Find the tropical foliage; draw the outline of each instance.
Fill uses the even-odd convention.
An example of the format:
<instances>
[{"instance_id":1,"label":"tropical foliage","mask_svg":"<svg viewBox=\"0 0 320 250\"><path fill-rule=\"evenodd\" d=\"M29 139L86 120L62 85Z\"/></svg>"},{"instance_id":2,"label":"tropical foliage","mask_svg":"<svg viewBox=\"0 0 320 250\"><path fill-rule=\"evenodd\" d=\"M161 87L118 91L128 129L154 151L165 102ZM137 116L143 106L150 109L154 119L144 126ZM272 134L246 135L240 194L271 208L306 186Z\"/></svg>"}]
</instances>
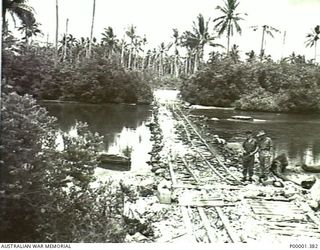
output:
<instances>
[{"instance_id":1,"label":"tropical foliage","mask_svg":"<svg viewBox=\"0 0 320 250\"><path fill-rule=\"evenodd\" d=\"M320 75L319 66L313 65L297 59L291 61L284 60L280 63L276 63L272 61L259 61L255 60L251 53L248 53L249 59L245 62L237 61L229 57L225 58L217 57L208 64L206 68L184 81L181 88L182 97L190 103L195 104L222 106L234 106L239 109L284 112L320 112Z\"/></svg>"},{"instance_id":2,"label":"tropical foliage","mask_svg":"<svg viewBox=\"0 0 320 250\"><path fill-rule=\"evenodd\" d=\"M1 153L2 157L1 168L0 216L2 224L0 231L0 242L122 242L126 232L123 215L123 196L118 185L110 183L101 183L98 188L92 188L94 168L97 163L97 153L102 141L101 137L90 132L85 124L77 124L77 137L66 133L59 134L55 123L55 119L47 115L47 111L39 106L30 95L22 96L13 93L3 96ZM57 136L63 137L63 147L57 147Z\"/></svg>"},{"instance_id":3,"label":"tropical foliage","mask_svg":"<svg viewBox=\"0 0 320 250\"><path fill-rule=\"evenodd\" d=\"M273 32L275 32L279 33L281 32L277 29L271 26L267 25L262 25L261 27L259 26L252 26L252 29L255 31L260 30L258 29L262 28L262 36L260 52L260 57L264 57L263 56L265 53L264 45L266 37L264 36L268 35L273 38L274 38Z\"/></svg>"},{"instance_id":4,"label":"tropical foliage","mask_svg":"<svg viewBox=\"0 0 320 250\"><path fill-rule=\"evenodd\" d=\"M218 34L221 35L226 32L227 40L227 54L229 53L230 43L230 38L233 36L234 32L234 28L240 35L242 31L242 30L238 22L242 20L245 20L241 17L242 13L237 13L236 11L240 3L238 0L227 0L224 2L224 6L218 6L215 8L223 14L212 21L217 22L215 26L218 30Z\"/></svg>"},{"instance_id":5,"label":"tropical foliage","mask_svg":"<svg viewBox=\"0 0 320 250\"><path fill-rule=\"evenodd\" d=\"M316 25L310 34L309 32L306 37L307 38L306 45L306 46L311 47L313 47L314 45L315 50L315 54L314 59L316 63L317 57L317 43L320 38L320 25Z\"/></svg>"},{"instance_id":6,"label":"tropical foliage","mask_svg":"<svg viewBox=\"0 0 320 250\"><path fill-rule=\"evenodd\" d=\"M68 36L65 40L68 44L67 51L62 43L60 50L62 61L64 56L66 61L61 63L55 67L54 62L53 51L46 47L33 46L29 46L28 50L23 49L19 44L15 47L17 50L13 51L9 48L4 50L3 55L3 76L5 80L5 84L9 84L12 88L11 91L15 91L20 94L30 94L39 99L55 99L73 101L78 101L92 103L120 102L141 103L150 103L152 99L149 75L133 71L128 71L110 59L110 50L104 50L105 46L96 47L94 56L88 59L86 57L85 49L81 49L81 46L76 43L72 36ZM100 53L101 50L106 53Z\"/></svg>"},{"instance_id":7,"label":"tropical foliage","mask_svg":"<svg viewBox=\"0 0 320 250\"><path fill-rule=\"evenodd\" d=\"M34 10L27 3L29 2L26 0L3 0L2 3L2 27L3 31L7 30L8 26L7 19L7 13L10 13L14 19L12 20L16 23L16 17L21 21L23 25L27 26L31 26L35 23Z\"/></svg>"}]
</instances>

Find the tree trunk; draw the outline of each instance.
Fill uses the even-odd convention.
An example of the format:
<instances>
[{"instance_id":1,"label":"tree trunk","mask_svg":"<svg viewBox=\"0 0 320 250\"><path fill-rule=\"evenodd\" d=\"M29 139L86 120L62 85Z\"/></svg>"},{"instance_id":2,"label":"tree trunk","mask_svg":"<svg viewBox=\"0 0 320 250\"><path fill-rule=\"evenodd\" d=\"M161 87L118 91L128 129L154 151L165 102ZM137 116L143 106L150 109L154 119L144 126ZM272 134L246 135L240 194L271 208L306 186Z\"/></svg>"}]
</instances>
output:
<instances>
[{"instance_id":1,"label":"tree trunk","mask_svg":"<svg viewBox=\"0 0 320 250\"><path fill-rule=\"evenodd\" d=\"M96 0L93 0L93 9L92 20L91 24L90 39L89 46L88 55L88 59L91 55L92 47L93 31L94 25L95 14Z\"/></svg>"},{"instance_id":2,"label":"tree trunk","mask_svg":"<svg viewBox=\"0 0 320 250\"><path fill-rule=\"evenodd\" d=\"M49 46L49 33L47 33L46 47L48 48Z\"/></svg>"},{"instance_id":3,"label":"tree trunk","mask_svg":"<svg viewBox=\"0 0 320 250\"><path fill-rule=\"evenodd\" d=\"M129 52L128 65L129 70L131 67L132 53L132 47Z\"/></svg>"},{"instance_id":4,"label":"tree trunk","mask_svg":"<svg viewBox=\"0 0 320 250\"><path fill-rule=\"evenodd\" d=\"M231 30L230 31L231 26L229 25L231 25L231 21L229 20L228 26L227 41L227 55L229 55L230 44L230 40Z\"/></svg>"},{"instance_id":5,"label":"tree trunk","mask_svg":"<svg viewBox=\"0 0 320 250\"><path fill-rule=\"evenodd\" d=\"M175 63L174 67L175 65L174 69L175 67L175 76L178 77L179 77L179 70L178 59L178 55L176 55L175 58L174 65Z\"/></svg>"},{"instance_id":6,"label":"tree trunk","mask_svg":"<svg viewBox=\"0 0 320 250\"><path fill-rule=\"evenodd\" d=\"M261 48L260 53L261 58L264 53L264 47L263 49L264 43L264 39L266 26L264 24L262 34Z\"/></svg>"},{"instance_id":7,"label":"tree trunk","mask_svg":"<svg viewBox=\"0 0 320 250\"><path fill-rule=\"evenodd\" d=\"M7 29L6 20L6 10L7 9L3 8L3 4L2 6L2 32L5 33L6 33Z\"/></svg>"},{"instance_id":8,"label":"tree trunk","mask_svg":"<svg viewBox=\"0 0 320 250\"><path fill-rule=\"evenodd\" d=\"M185 74L188 74L189 60L189 58L186 58L185 63Z\"/></svg>"},{"instance_id":9,"label":"tree trunk","mask_svg":"<svg viewBox=\"0 0 320 250\"><path fill-rule=\"evenodd\" d=\"M317 61L317 39L315 42L315 46L314 44L315 48L315 64Z\"/></svg>"},{"instance_id":10,"label":"tree trunk","mask_svg":"<svg viewBox=\"0 0 320 250\"><path fill-rule=\"evenodd\" d=\"M123 38L123 42L121 46L121 50L120 61L120 65L123 66L124 66L124 40Z\"/></svg>"},{"instance_id":11,"label":"tree trunk","mask_svg":"<svg viewBox=\"0 0 320 250\"><path fill-rule=\"evenodd\" d=\"M55 65L57 65L58 61L58 37L59 23L59 19L58 4L58 0L56 0L56 27L55 42Z\"/></svg>"},{"instance_id":12,"label":"tree trunk","mask_svg":"<svg viewBox=\"0 0 320 250\"><path fill-rule=\"evenodd\" d=\"M67 17L66 21L66 25L65 38L64 48L63 61L67 60L66 59L67 53L67 41L68 27L68 23L69 19Z\"/></svg>"},{"instance_id":13,"label":"tree trunk","mask_svg":"<svg viewBox=\"0 0 320 250\"><path fill-rule=\"evenodd\" d=\"M198 59L198 54L199 53L195 52L194 61L194 66L193 73L196 73L198 69L198 61L197 63Z\"/></svg>"}]
</instances>

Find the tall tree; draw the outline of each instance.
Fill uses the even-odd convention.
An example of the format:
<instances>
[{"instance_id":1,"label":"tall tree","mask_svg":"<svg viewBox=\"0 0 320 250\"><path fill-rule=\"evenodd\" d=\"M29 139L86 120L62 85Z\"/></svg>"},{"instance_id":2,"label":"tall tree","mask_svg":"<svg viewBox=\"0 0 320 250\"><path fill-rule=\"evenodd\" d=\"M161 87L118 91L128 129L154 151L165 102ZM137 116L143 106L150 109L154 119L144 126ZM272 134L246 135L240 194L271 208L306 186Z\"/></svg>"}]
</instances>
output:
<instances>
[{"instance_id":1,"label":"tall tree","mask_svg":"<svg viewBox=\"0 0 320 250\"><path fill-rule=\"evenodd\" d=\"M28 1L26 0L3 0L2 3L2 28L4 32L7 28L6 14L9 12L13 17L18 17L19 20L25 25L32 25L36 21L34 16L34 12L33 8L27 5Z\"/></svg>"},{"instance_id":2,"label":"tall tree","mask_svg":"<svg viewBox=\"0 0 320 250\"><path fill-rule=\"evenodd\" d=\"M306 37L307 38L306 42L306 46L309 47L315 47L315 52L314 59L316 63L317 57L317 43L320 37L320 25L318 25L313 28L310 34L309 32Z\"/></svg>"},{"instance_id":3,"label":"tall tree","mask_svg":"<svg viewBox=\"0 0 320 250\"><path fill-rule=\"evenodd\" d=\"M179 77L179 54L178 47L180 44L180 38L178 29L173 29L173 36L174 42L173 40L174 48L174 75L177 77Z\"/></svg>"},{"instance_id":4,"label":"tall tree","mask_svg":"<svg viewBox=\"0 0 320 250\"><path fill-rule=\"evenodd\" d=\"M102 35L102 39L101 40L103 44L107 46L107 53L109 58L111 57L114 52L119 51L119 41L114 33L113 28L109 26L110 27L104 28L104 32L100 35Z\"/></svg>"},{"instance_id":5,"label":"tall tree","mask_svg":"<svg viewBox=\"0 0 320 250\"><path fill-rule=\"evenodd\" d=\"M159 69L158 67L159 71L158 72L159 76L163 76L164 74L164 57L169 49L171 48L172 44L173 43L165 44L163 41L158 47L159 54L158 55Z\"/></svg>"},{"instance_id":6,"label":"tall tree","mask_svg":"<svg viewBox=\"0 0 320 250\"><path fill-rule=\"evenodd\" d=\"M24 39L26 44L30 43L29 42L29 40L32 36L36 36L42 34L41 30L39 28L40 23L34 23L30 25L23 23L21 27L18 28L18 30L24 34L23 41Z\"/></svg>"},{"instance_id":7,"label":"tall tree","mask_svg":"<svg viewBox=\"0 0 320 250\"><path fill-rule=\"evenodd\" d=\"M241 18L242 13L237 13L236 11L239 4L238 0L227 0L224 2L224 6L217 6L216 9L222 12L223 15L218 17L213 20L213 22L217 22L215 26L216 29L218 29L218 34L221 35L226 32L227 38L227 54L229 54L230 42L230 37L233 36L234 32L234 27L238 33L241 34L242 30L238 22L245 19ZM245 12L244 15L248 15Z\"/></svg>"},{"instance_id":8,"label":"tall tree","mask_svg":"<svg viewBox=\"0 0 320 250\"><path fill-rule=\"evenodd\" d=\"M89 57L91 56L92 44L93 34L94 24L95 14L96 4L96 0L93 0L93 9L92 20L91 24L90 39L89 45L88 56Z\"/></svg>"},{"instance_id":9,"label":"tall tree","mask_svg":"<svg viewBox=\"0 0 320 250\"><path fill-rule=\"evenodd\" d=\"M64 62L67 56L67 40L68 28L68 24L69 20L67 17L66 21L66 25L65 36L64 35L65 39L63 54L63 60Z\"/></svg>"},{"instance_id":10,"label":"tall tree","mask_svg":"<svg viewBox=\"0 0 320 250\"><path fill-rule=\"evenodd\" d=\"M265 53L264 49L265 37L267 35L272 36L270 37L274 38L273 32L281 33L279 32L281 31L271 26L267 25L263 25L261 26L251 26L251 29L252 27L254 31L257 31L260 27L262 30L262 38L261 42L260 57L262 57Z\"/></svg>"},{"instance_id":11,"label":"tall tree","mask_svg":"<svg viewBox=\"0 0 320 250\"><path fill-rule=\"evenodd\" d=\"M55 51L54 55L55 59L54 62L55 60L55 65L57 65L58 59L58 40L59 24L59 9L58 0L56 0L56 25L55 42Z\"/></svg>"},{"instance_id":12,"label":"tall tree","mask_svg":"<svg viewBox=\"0 0 320 250\"><path fill-rule=\"evenodd\" d=\"M131 25L125 33L129 38L130 40L129 58L128 61L128 68L131 68L132 64L132 56L136 42L136 41L139 37L136 33L136 27L132 25Z\"/></svg>"},{"instance_id":13,"label":"tall tree","mask_svg":"<svg viewBox=\"0 0 320 250\"><path fill-rule=\"evenodd\" d=\"M193 64L193 68L194 72L196 72L198 68L199 63L204 61L203 60L204 50L205 45L210 44L208 45L215 46L221 46L221 45L213 43L213 40L217 38L213 36L209 33L209 23L210 19L206 21L205 20L204 18L200 13L197 17L197 21L193 22L192 32L188 31L184 32L181 38L182 42L182 45L186 47L190 50L190 55L194 55Z\"/></svg>"}]
</instances>

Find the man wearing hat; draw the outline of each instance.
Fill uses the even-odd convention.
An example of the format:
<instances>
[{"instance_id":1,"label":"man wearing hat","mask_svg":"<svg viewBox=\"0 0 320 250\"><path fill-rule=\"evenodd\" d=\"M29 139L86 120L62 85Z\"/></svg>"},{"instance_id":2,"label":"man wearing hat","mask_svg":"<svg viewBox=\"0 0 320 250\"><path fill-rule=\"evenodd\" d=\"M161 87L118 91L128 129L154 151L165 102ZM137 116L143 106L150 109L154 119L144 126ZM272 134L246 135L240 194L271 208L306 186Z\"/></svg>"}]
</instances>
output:
<instances>
[{"instance_id":1,"label":"man wearing hat","mask_svg":"<svg viewBox=\"0 0 320 250\"><path fill-rule=\"evenodd\" d=\"M258 150L258 147L256 139L253 136L252 131L246 131L246 139L243 143L242 145L244 150L243 157L243 176L242 181L246 181L247 175L248 173L249 179L247 179L251 182L252 182L253 170L254 166L255 154Z\"/></svg>"},{"instance_id":2,"label":"man wearing hat","mask_svg":"<svg viewBox=\"0 0 320 250\"><path fill-rule=\"evenodd\" d=\"M271 138L269 138L266 134L264 130L260 130L257 135L258 141L259 152L260 170L260 176L259 181L265 181L267 180L270 173L271 160L273 149L273 144Z\"/></svg>"}]
</instances>

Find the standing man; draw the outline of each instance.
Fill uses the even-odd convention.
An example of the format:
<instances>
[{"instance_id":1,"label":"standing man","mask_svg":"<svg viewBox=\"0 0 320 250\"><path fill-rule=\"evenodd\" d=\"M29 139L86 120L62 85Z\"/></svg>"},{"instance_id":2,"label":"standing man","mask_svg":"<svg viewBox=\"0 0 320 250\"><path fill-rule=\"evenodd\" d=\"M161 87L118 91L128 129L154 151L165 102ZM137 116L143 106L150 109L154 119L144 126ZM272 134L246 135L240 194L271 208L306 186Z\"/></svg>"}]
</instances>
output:
<instances>
[{"instance_id":1,"label":"standing man","mask_svg":"<svg viewBox=\"0 0 320 250\"><path fill-rule=\"evenodd\" d=\"M243 176L242 181L246 181L247 179L247 173L249 177L248 181L252 182L253 170L254 166L255 154L258 150L258 147L256 139L253 136L252 131L246 131L246 139L243 143L242 146L244 150L243 157Z\"/></svg>"},{"instance_id":2,"label":"standing man","mask_svg":"<svg viewBox=\"0 0 320 250\"><path fill-rule=\"evenodd\" d=\"M258 141L259 152L260 170L260 176L259 181L265 181L267 180L270 173L271 161L271 160L273 153L273 144L271 138L269 138L266 134L264 130L260 130L257 135Z\"/></svg>"}]
</instances>

